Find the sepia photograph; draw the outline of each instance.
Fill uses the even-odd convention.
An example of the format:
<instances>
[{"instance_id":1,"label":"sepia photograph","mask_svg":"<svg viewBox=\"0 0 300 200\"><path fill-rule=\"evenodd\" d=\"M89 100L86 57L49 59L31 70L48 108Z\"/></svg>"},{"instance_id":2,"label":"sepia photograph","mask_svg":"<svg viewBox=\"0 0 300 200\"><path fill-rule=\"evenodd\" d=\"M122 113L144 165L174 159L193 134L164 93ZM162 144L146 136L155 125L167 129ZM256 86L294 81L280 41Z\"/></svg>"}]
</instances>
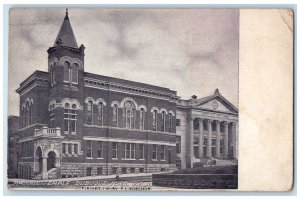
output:
<instances>
[{"instance_id":1,"label":"sepia photograph","mask_svg":"<svg viewBox=\"0 0 300 200\"><path fill-rule=\"evenodd\" d=\"M151 191L205 189L238 189L239 127L239 9L131 9L73 8L11 8L9 13L8 124L8 157L7 166L8 186L10 190L58 190Z\"/></svg>"}]
</instances>

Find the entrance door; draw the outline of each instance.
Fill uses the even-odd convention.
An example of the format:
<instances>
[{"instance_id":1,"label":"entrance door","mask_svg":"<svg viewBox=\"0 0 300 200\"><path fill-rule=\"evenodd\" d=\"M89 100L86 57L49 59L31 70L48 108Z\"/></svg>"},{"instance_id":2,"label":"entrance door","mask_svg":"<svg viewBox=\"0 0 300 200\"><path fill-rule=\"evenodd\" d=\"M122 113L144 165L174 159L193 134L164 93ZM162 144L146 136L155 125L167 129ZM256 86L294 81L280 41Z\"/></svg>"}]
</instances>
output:
<instances>
[{"instance_id":1,"label":"entrance door","mask_svg":"<svg viewBox=\"0 0 300 200\"><path fill-rule=\"evenodd\" d=\"M52 151L48 153L47 164L47 171L53 168L55 168L56 155L55 152Z\"/></svg>"}]
</instances>

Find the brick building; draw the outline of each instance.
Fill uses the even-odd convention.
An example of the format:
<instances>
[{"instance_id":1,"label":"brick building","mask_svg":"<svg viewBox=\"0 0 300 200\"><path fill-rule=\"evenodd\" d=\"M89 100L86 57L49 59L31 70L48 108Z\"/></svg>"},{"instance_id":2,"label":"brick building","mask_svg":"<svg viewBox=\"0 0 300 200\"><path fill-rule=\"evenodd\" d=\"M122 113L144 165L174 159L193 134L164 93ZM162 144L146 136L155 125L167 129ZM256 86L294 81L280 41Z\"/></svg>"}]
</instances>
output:
<instances>
[{"instance_id":1,"label":"brick building","mask_svg":"<svg viewBox=\"0 0 300 200\"><path fill-rule=\"evenodd\" d=\"M67 12L63 22L53 46L48 49L48 72L36 71L20 84L17 92L20 96L20 127L16 134L18 138L19 156L17 171L19 178L42 179L132 173L158 172L172 170L179 168L191 167L203 157L236 158L236 133L234 133L237 120L237 109L216 91L214 95L200 99L182 100L177 96L177 92L166 88L110 77L85 72L84 59L84 45L78 47ZM207 144L203 145L205 140Z\"/></svg>"}]
</instances>

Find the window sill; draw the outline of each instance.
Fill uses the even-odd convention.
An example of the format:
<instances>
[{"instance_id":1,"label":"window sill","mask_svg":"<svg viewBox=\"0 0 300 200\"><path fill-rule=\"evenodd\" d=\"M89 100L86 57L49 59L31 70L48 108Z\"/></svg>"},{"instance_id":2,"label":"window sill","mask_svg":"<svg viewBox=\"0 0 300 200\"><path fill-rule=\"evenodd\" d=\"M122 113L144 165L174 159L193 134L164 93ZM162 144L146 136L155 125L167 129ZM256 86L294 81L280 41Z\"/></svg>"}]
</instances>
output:
<instances>
[{"instance_id":1,"label":"window sill","mask_svg":"<svg viewBox=\"0 0 300 200\"><path fill-rule=\"evenodd\" d=\"M95 159L92 157L86 157L86 159Z\"/></svg>"},{"instance_id":2,"label":"window sill","mask_svg":"<svg viewBox=\"0 0 300 200\"><path fill-rule=\"evenodd\" d=\"M138 159L130 158L123 158L120 160L136 160Z\"/></svg>"},{"instance_id":3,"label":"window sill","mask_svg":"<svg viewBox=\"0 0 300 200\"><path fill-rule=\"evenodd\" d=\"M101 160L105 159L101 157L102 158L97 158L95 159Z\"/></svg>"},{"instance_id":4,"label":"window sill","mask_svg":"<svg viewBox=\"0 0 300 200\"><path fill-rule=\"evenodd\" d=\"M76 132L71 132L71 135L76 135Z\"/></svg>"},{"instance_id":5,"label":"window sill","mask_svg":"<svg viewBox=\"0 0 300 200\"><path fill-rule=\"evenodd\" d=\"M163 161L167 161L164 159L160 160Z\"/></svg>"},{"instance_id":6,"label":"window sill","mask_svg":"<svg viewBox=\"0 0 300 200\"><path fill-rule=\"evenodd\" d=\"M143 159L139 159L137 160L145 161L144 157Z\"/></svg>"},{"instance_id":7,"label":"window sill","mask_svg":"<svg viewBox=\"0 0 300 200\"><path fill-rule=\"evenodd\" d=\"M112 160L118 160L118 158L112 158Z\"/></svg>"},{"instance_id":8,"label":"window sill","mask_svg":"<svg viewBox=\"0 0 300 200\"><path fill-rule=\"evenodd\" d=\"M156 159L152 159L152 161L159 161Z\"/></svg>"},{"instance_id":9,"label":"window sill","mask_svg":"<svg viewBox=\"0 0 300 200\"><path fill-rule=\"evenodd\" d=\"M64 130L64 134L69 134L69 132L65 131Z\"/></svg>"}]
</instances>

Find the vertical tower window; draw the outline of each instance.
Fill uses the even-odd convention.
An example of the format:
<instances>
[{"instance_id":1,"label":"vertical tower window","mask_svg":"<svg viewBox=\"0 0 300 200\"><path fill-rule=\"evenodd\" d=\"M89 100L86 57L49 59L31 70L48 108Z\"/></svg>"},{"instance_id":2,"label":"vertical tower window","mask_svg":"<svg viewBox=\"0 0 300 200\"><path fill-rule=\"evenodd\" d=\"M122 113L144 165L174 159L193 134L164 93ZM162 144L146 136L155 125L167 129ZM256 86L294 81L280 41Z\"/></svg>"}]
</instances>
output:
<instances>
[{"instance_id":1,"label":"vertical tower window","mask_svg":"<svg viewBox=\"0 0 300 200\"><path fill-rule=\"evenodd\" d=\"M164 111L162 111L162 131L165 132L165 129L166 125L165 127L166 121L166 112Z\"/></svg>"},{"instance_id":2,"label":"vertical tower window","mask_svg":"<svg viewBox=\"0 0 300 200\"><path fill-rule=\"evenodd\" d=\"M169 131L171 134L173 125L172 115L173 114L169 113Z\"/></svg>"},{"instance_id":3,"label":"vertical tower window","mask_svg":"<svg viewBox=\"0 0 300 200\"><path fill-rule=\"evenodd\" d=\"M70 80L70 63L66 61L64 64L64 80L65 82L69 82Z\"/></svg>"},{"instance_id":4,"label":"vertical tower window","mask_svg":"<svg viewBox=\"0 0 300 200\"><path fill-rule=\"evenodd\" d=\"M104 106L102 102L101 101L98 105L98 120L100 125L103 126L103 110Z\"/></svg>"},{"instance_id":5,"label":"vertical tower window","mask_svg":"<svg viewBox=\"0 0 300 200\"><path fill-rule=\"evenodd\" d=\"M77 113L77 108L75 104L72 105L72 109L69 103L67 103L65 104L64 117L64 129L65 133L70 133L68 132L75 133L76 133L76 129Z\"/></svg>"},{"instance_id":6,"label":"vertical tower window","mask_svg":"<svg viewBox=\"0 0 300 200\"><path fill-rule=\"evenodd\" d=\"M152 159L155 159L156 161L157 157L157 145L154 144L152 147Z\"/></svg>"},{"instance_id":7,"label":"vertical tower window","mask_svg":"<svg viewBox=\"0 0 300 200\"><path fill-rule=\"evenodd\" d=\"M102 141L98 141L97 144L97 158L102 158L102 153L103 145Z\"/></svg>"},{"instance_id":8,"label":"vertical tower window","mask_svg":"<svg viewBox=\"0 0 300 200\"><path fill-rule=\"evenodd\" d=\"M158 111L156 110L154 110L153 113L153 130L156 131L157 129L157 115Z\"/></svg>"},{"instance_id":9,"label":"vertical tower window","mask_svg":"<svg viewBox=\"0 0 300 200\"><path fill-rule=\"evenodd\" d=\"M92 101L88 101L87 104L87 123L91 125L92 123L93 125L93 102Z\"/></svg>"},{"instance_id":10,"label":"vertical tower window","mask_svg":"<svg viewBox=\"0 0 300 200\"><path fill-rule=\"evenodd\" d=\"M135 127L135 121L136 107L134 103L132 101L128 100L124 103L125 119L125 124L126 128L134 129Z\"/></svg>"},{"instance_id":11,"label":"vertical tower window","mask_svg":"<svg viewBox=\"0 0 300 200\"><path fill-rule=\"evenodd\" d=\"M144 124L145 112L144 108L141 108L140 111L140 119L139 124L140 130L144 130Z\"/></svg>"},{"instance_id":12,"label":"vertical tower window","mask_svg":"<svg viewBox=\"0 0 300 200\"><path fill-rule=\"evenodd\" d=\"M72 83L73 83L77 84L78 82L78 68L79 68L78 64L74 63L72 66L72 67L71 71L72 69L71 78L72 76L71 80L72 78Z\"/></svg>"},{"instance_id":13,"label":"vertical tower window","mask_svg":"<svg viewBox=\"0 0 300 200\"><path fill-rule=\"evenodd\" d=\"M144 159L144 144L139 144L139 159Z\"/></svg>"},{"instance_id":14,"label":"vertical tower window","mask_svg":"<svg viewBox=\"0 0 300 200\"><path fill-rule=\"evenodd\" d=\"M117 144L118 143L114 142L112 144L112 158L117 158Z\"/></svg>"},{"instance_id":15,"label":"vertical tower window","mask_svg":"<svg viewBox=\"0 0 300 200\"><path fill-rule=\"evenodd\" d=\"M116 126L117 128L118 120L118 107L119 106L115 105L113 107L113 115L112 119L114 126Z\"/></svg>"}]
</instances>

